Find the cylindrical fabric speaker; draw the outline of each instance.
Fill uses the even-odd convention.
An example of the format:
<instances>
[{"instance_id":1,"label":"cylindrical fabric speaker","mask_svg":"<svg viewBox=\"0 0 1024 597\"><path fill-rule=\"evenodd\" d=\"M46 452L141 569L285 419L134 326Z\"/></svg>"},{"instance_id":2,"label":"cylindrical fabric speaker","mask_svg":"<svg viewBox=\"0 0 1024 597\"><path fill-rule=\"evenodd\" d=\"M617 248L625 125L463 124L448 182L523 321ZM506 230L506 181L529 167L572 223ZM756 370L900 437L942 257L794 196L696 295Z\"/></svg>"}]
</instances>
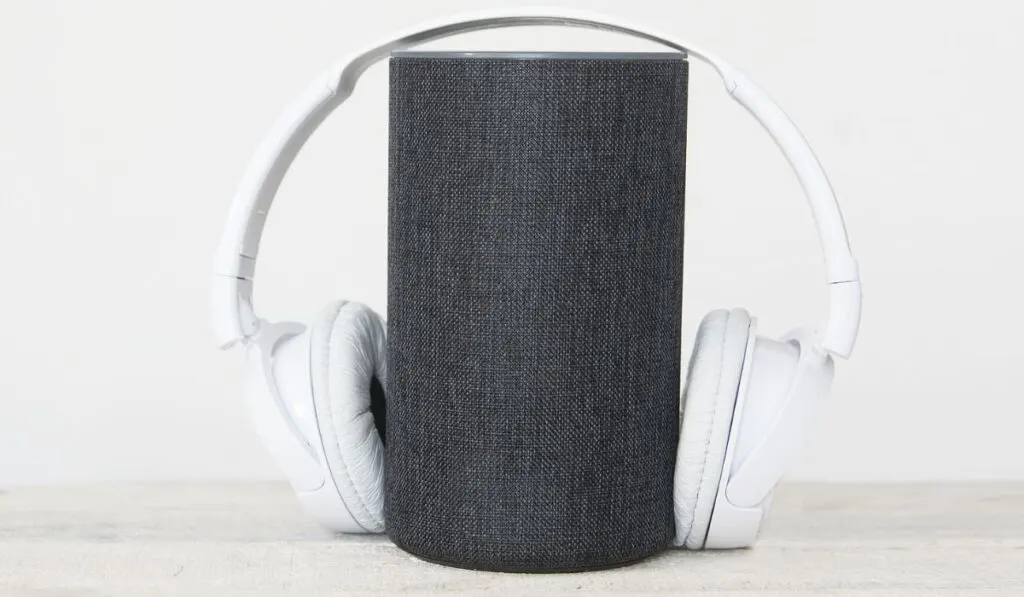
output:
<instances>
[{"instance_id":1,"label":"cylindrical fabric speaker","mask_svg":"<svg viewBox=\"0 0 1024 597\"><path fill-rule=\"evenodd\" d=\"M400 52L390 58L387 422L384 518L388 534L399 547L425 559L461 567L507 571L573 571L625 564L667 548L673 537L673 477L678 436L681 296L688 62L683 54L544 54Z\"/></svg>"}]
</instances>

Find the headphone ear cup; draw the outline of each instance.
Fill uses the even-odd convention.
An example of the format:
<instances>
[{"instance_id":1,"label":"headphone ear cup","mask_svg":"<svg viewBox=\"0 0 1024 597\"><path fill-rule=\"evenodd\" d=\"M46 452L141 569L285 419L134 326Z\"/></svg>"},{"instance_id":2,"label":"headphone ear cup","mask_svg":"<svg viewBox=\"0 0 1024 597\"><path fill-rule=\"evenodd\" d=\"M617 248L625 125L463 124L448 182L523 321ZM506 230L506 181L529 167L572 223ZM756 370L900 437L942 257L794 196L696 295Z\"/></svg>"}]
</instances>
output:
<instances>
[{"instance_id":1,"label":"headphone ear cup","mask_svg":"<svg viewBox=\"0 0 1024 597\"><path fill-rule=\"evenodd\" d=\"M359 303L340 301L327 306L311 329L310 362L314 405L318 428L330 474L327 483L333 483L353 519L359 526L350 531L375 533L384 531L383 508L383 488L384 454L383 445L372 410L375 406L371 397L376 381L379 390L384 388L386 357L386 333L384 320L368 307Z\"/></svg>"},{"instance_id":2,"label":"headphone ear cup","mask_svg":"<svg viewBox=\"0 0 1024 597\"><path fill-rule=\"evenodd\" d=\"M674 498L676 533L675 544L690 549L703 549L721 478L751 325L750 315L742 309L712 311L704 318L698 330L682 396L681 426L674 483Z\"/></svg>"}]
</instances>

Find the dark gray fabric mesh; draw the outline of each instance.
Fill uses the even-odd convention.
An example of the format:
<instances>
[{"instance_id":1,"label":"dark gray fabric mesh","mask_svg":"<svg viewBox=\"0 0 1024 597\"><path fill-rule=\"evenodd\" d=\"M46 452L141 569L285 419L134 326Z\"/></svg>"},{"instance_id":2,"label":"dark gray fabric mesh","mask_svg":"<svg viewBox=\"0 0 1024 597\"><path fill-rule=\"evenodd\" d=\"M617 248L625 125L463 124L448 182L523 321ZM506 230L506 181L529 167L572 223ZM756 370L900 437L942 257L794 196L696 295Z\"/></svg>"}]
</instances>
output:
<instances>
[{"instance_id":1,"label":"dark gray fabric mesh","mask_svg":"<svg viewBox=\"0 0 1024 597\"><path fill-rule=\"evenodd\" d=\"M687 66L684 56L638 59L396 56L390 60L390 97L387 416L385 514L387 530L395 544L423 558L463 567L511 571L567 571L612 566L639 559L669 546L673 535L673 484L678 420Z\"/></svg>"}]
</instances>

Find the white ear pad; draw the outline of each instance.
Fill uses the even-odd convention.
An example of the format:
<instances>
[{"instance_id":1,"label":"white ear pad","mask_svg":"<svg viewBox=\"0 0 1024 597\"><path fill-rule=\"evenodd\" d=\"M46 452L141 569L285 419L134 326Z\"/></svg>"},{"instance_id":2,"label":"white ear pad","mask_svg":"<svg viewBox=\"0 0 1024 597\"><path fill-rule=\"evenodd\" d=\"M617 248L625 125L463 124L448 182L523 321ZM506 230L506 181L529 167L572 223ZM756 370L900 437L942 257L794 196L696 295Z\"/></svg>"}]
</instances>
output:
<instances>
[{"instance_id":1,"label":"white ear pad","mask_svg":"<svg viewBox=\"0 0 1024 597\"><path fill-rule=\"evenodd\" d=\"M385 380L386 331L382 318L365 305L353 302L339 301L328 306L311 328L310 345L310 361L313 397L318 428L326 457L331 479L349 512L364 532L380 532L384 530L383 497L384 450L371 413L371 381L375 376L383 388Z\"/></svg>"},{"instance_id":2,"label":"white ear pad","mask_svg":"<svg viewBox=\"0 0 1024 597\"><path fill-rule=\"evenodd\" d=\"M731 423L750 331L750 316L743 309L713 311L705 317L698 330L682 397L681 427L674 481L674 501L676 532L675 544L691 549L702 549L706 539L724 463Z\"/></svg>"}]
</instances>

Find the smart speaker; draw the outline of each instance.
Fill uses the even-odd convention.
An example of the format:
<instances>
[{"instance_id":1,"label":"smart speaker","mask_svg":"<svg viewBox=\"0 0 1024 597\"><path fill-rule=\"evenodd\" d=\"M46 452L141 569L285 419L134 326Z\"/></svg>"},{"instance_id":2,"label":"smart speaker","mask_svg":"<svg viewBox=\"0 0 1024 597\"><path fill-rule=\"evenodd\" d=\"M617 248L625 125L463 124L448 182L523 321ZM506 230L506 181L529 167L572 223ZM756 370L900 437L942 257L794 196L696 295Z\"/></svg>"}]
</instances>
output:
<instances>
[{"instance_id":1,"label":"smart speaker","mask_svg":"<svg viewBox=\"0 0 1024 597\"><path fill-rule=\"evenodd\" d=\"M679 431L680 331L688 63L683 53L464 53L404 51L390 56L387 357L384 517L388 534L397 545L422 558L460 567L508 571L569 571L608 567L634 561L671 546L673 539L673 480Z\"/></svg>"}]
</instances>

